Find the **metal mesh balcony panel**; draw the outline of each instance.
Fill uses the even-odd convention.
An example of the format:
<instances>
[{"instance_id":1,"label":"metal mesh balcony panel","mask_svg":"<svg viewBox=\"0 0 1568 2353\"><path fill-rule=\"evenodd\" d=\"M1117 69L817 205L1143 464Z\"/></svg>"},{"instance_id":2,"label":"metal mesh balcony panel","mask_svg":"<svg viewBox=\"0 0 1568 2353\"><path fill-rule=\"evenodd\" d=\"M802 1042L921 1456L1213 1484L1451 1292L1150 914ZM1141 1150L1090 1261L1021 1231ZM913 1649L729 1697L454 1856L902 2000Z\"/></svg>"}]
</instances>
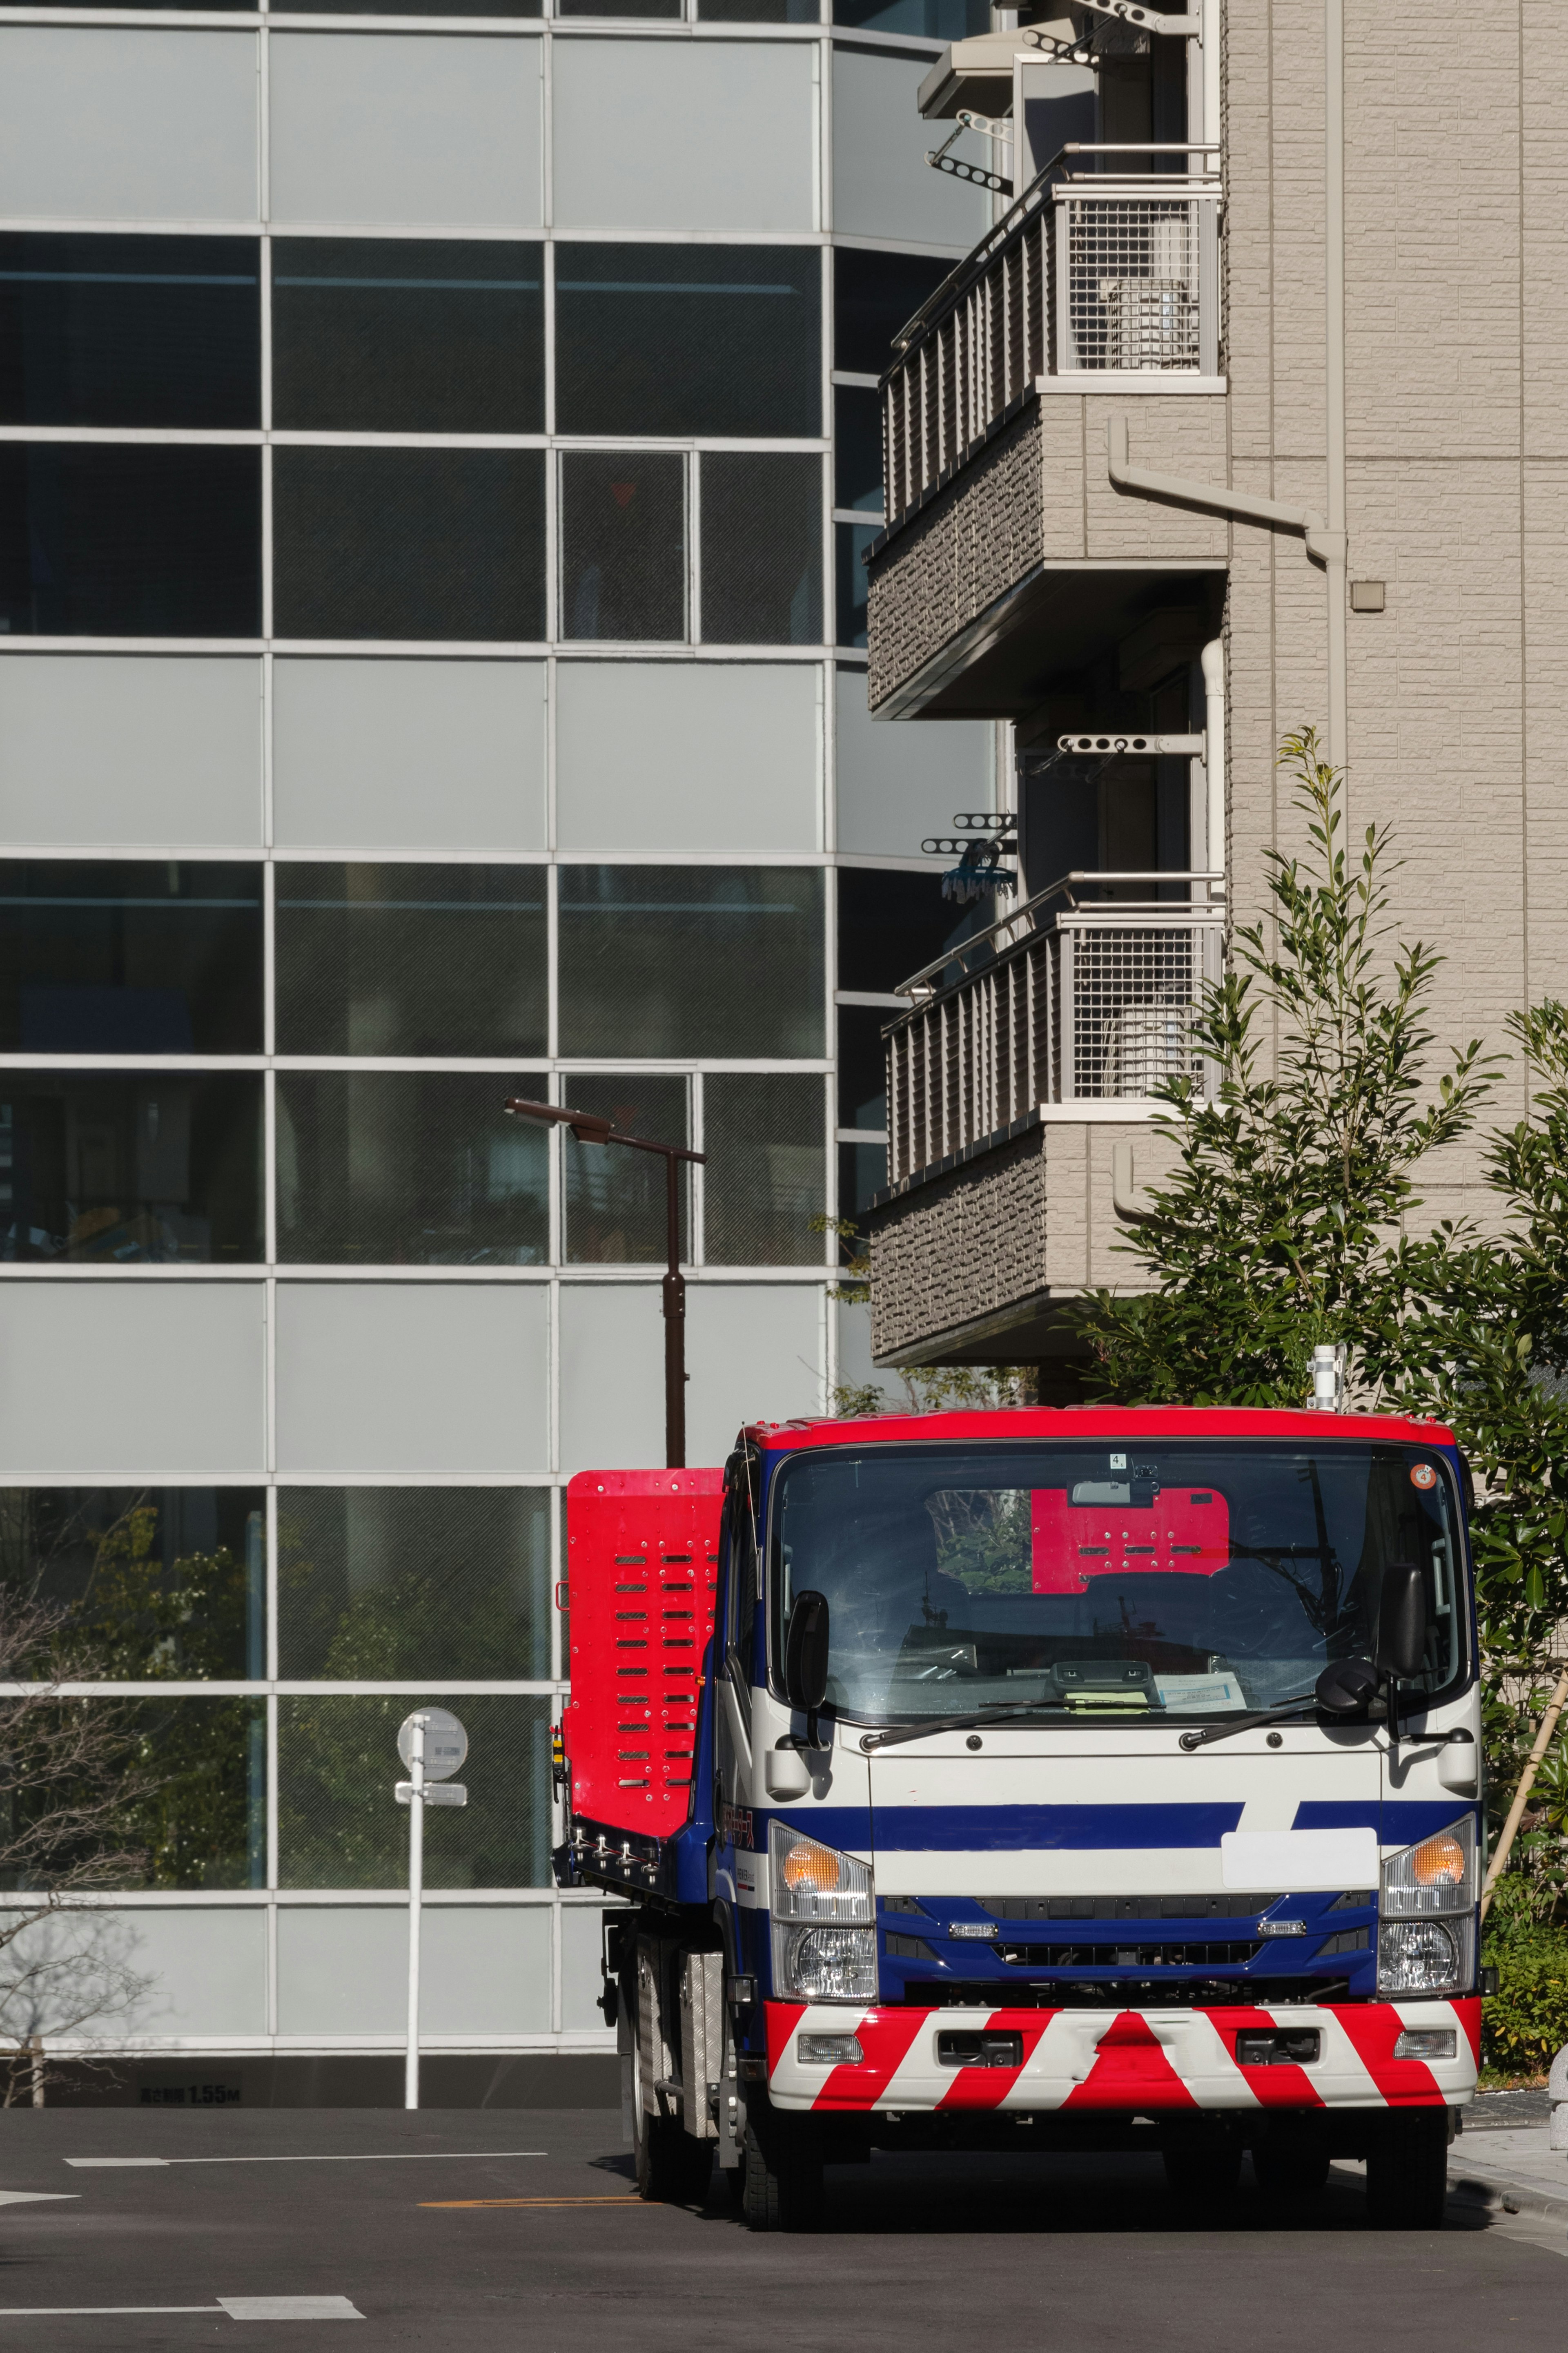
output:
<instances>
[{"instance_id":1,"label":"metal mesh balcony panel","mask_svg":"<svg viewBox=\"0 0 1568 2353\"><path fill-rule=\"evenodd\" d=\"M1146 1098L1159 1082L1184 1076L1201 1082L1203 1066L1191 1040L1191 1013L1202 975L1195 931L1184 928L1111 928L1090 925L1076 931L1073 961L1073 1095L1089 1098Z\"/></svg>"},{"instance_id":2,"label":"metal mesh balcony panel","mask_svg":"<svg viewBox=\"0 0 1568 2353\"><path fill-rule=\"evenodd\" d=\"M1067 334L1074 366L1088 369L1198 372L1200 364L1198 201L1188 198L1073 196L1065 198L1068 285Z\"/></svg>"}]
</instances>

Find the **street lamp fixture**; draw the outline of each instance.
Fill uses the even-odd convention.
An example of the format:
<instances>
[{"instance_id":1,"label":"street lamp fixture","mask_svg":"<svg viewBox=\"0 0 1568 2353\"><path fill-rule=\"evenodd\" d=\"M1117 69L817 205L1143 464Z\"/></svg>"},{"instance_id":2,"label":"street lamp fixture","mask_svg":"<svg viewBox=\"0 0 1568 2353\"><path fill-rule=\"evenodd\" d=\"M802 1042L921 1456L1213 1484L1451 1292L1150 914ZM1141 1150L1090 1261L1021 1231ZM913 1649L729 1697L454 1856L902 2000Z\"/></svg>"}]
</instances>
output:
<instances>
[{"instance_id":1,"label":"street lamp fixture","mask_svg":"<svg viewBox=\"0 0 1568 2353\"><path fill-rule=\"evenodd\" d=\"M599 1146L613 1145L661 1155L665 1162L667 1221L667 1267L662 1284L662 1309L665 1331L665 1405L667 1468L685 1468L685 1286L679 1261L679 1162L703 1165L706 1155L688 1148L622 1133L605 1116L531 1100L508 1099L502 1107L509 1113L566 1127L579 1143Z\"/></svg>"}]
</instances>

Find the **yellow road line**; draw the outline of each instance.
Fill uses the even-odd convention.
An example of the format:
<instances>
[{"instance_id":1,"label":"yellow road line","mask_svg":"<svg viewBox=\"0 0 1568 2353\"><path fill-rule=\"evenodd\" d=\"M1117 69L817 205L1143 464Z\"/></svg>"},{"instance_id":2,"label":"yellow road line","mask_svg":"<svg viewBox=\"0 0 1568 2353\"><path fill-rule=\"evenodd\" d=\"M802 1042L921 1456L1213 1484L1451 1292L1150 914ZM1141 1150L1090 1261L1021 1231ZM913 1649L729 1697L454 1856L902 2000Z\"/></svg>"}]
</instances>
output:
<instances>
[{"instance_id":1,"label":"yellow road line","mask_svg":"<svg viewBox=\"0 0 1568 2353\"><path fill-rule=\"evenodd\" d=\"M420 2201L421 2209L446 2211L456 2209L598 2206L639 2206L648 2202L637 2196L589 2196L477 2199L440 2201Z\"/></svg>"}]
</instances>

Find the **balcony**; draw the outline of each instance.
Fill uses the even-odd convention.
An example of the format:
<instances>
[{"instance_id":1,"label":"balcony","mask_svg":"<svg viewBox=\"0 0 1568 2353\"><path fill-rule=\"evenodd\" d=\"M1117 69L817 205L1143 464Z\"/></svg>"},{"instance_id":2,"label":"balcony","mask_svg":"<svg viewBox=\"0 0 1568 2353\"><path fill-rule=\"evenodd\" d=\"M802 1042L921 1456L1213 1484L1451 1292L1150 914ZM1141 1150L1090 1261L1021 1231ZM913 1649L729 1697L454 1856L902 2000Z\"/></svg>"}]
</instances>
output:
<instances>
[{"instance_id":1,"label":"balcony","mask_svg":"<svg viewBox=\"0 0 1568 2353\"><path fill-rule=\"evenodd\" d=\"M1207 149L1094 148L1067 147L902 332L882 388L888 526L870 552L870 702L883 716L1019 715L1097 641L1126 632L1170 587L1170 576L1224 569L1226 526L1216 519L1118 494L1106 467L1107 420L1125 417L1144 465L1185 475L1223 479L1226 457L1223 399L1170 397L1224 394L1220 355L1221 185Z\"/></svg>"},{"instance_id":2,"label":"balcony","mask_svg":"<svg viewBox=\"0 0 1568 2353\"><path fill-rule=\"evenodd\" d=\"M1221 973L1225 916L1216 873L1070 874L899 988L910 1006L887 1028L889 1187L874 1211L872 1312L875 1356L893 1364L1050 1355L1060 1301L1089 1282L1126 1280L1115 1256L1118 1195L1131 1192L1133 1145L1147 1176L1167 1151L1149 1125L1150 1100L1158 1083L1183 1075L1205 1084L1205 1065L1191 1039L1192 1009Z\"/></svg>"}]
</instances>

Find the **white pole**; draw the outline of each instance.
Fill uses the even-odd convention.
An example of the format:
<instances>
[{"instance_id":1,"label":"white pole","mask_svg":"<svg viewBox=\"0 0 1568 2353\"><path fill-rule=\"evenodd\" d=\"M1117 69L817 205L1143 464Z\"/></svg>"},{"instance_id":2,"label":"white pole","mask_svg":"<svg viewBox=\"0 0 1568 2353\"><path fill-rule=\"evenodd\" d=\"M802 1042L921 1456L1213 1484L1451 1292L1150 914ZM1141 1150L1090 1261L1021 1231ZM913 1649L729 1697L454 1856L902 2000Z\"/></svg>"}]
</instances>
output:
<instances>
[{"instance_id":1,"label":"white pole","mask_svg":"<svg viewBox=\"0 0 1568 2353\"><path fill-rule=\"evenodd\" d=\"M411 1791L410 1809L408 1972L408 2000L405 2104L406 2110L419 2108L420 1926L422 1893L426 1715L418 1713L412 1717L410 1768Z\"/></svg>"}]
</instances>

